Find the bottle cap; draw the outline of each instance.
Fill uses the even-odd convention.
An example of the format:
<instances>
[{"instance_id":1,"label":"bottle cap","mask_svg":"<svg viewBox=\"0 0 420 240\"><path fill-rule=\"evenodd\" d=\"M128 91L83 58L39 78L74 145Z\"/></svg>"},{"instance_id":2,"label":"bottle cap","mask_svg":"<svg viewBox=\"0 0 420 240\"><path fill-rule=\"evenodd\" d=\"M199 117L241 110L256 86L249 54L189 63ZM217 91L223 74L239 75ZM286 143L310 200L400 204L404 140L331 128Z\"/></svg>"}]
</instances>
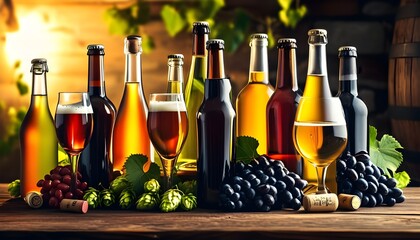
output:
<instances>
[{"instance_id":1,"label":"bottle cap","mask_svg":"<svg viewBox=\"0 0 420 240\"><path fill-rule=\"evenodd\" d=\"M268 46L268 35L263 33L255 33L257 34L252 34L250 37L250 41L249 46L252 47L253 45L260 46Z\"/></svg>"},{"instance_id":2,"label":"bottle cap","mask_svg":"<svg viewBox=\"0 0 420 240\"><path fill-rule=\"evenodd\" d=\"M356 47L350 46L343 46L338 49L338 57L357 57L357 51Z\"/></svg>"},{"instance_id":3,"label":"bottle cap","mask_svg":"<svg viewBox=\"0 0 420 240\"><path fill-rule=\"evenodd\" d=\"M60 203L60 210L67 211L82 213L86 213L88 211L88 207L89 205L87 201L74 199L63 199Z\"/></svg>"},{"instance_id":4,"label":"bottle cap","mask_svg":"<svg viewBox=\"0 0 420 240\"><path fill-rule=\"evenodd\" d=\"M268 39L268 35L264 33L257 33L253 34L250 36L251 40L254 39Z\"/></svg>"},{"instance_id":5,"label":"bottle cap","mask_svg":"<svg viewBox=\"0 0 420 240\"><path fill-rule=\"evenodd\" d=\"M43 200L42 195L40 192L34 191L30 191L32 192L28 192L24 198L24 201L32 208L40 208L43 204Z\"/></svg>"},{"instance_id":6,"label":"bottle cap","mask_svg":"<svg viewBox=\"0 0 420 240\"><path fill-rule=\"evenodd\" d=\"M125 53L128 54L133 54L142 53L142 39L140 36L136 35L130 35L125 38Z\"/></svg>"},{"instance_id":7,"label":"bottle cap","mask_svg":"<svg viewBox=\"0 0 420 240\"><path fill-rule=\"evenodd\" d=\"M206 49L214 48L219 49L224 49L224 41L221 39L211 39L206 42Z\"/></svg>"},{"instance_id":8,"label":"bottle cap","mask_svg":"<svg viewBox=\"0 0 420 240\"><path fill-rule=\"evenodd\" d=\"M210 32L209 23L205 21L197 21L193 23L193 34L209 34Z\"/></svg>"},{"instance_id":9,"label":"bottle cap","mask_svg":"<svg viewBox=\"0 0 420 240\"><path fill-rule=\"evenodd\" d=\"M327 31L324 29L312 29L308 31L308 37L309 35L308 43L311 44L326 44L328 43L327 36Z\"/></svg>"},{"instance_id":10,"label":"bottle cap","mask_svg":"<svg viewBox=\"0 0 420 240\"><path fill-rule=\"evenodd\" d=\"M183 54L170 54L172 55L168 55L168 65L172 65L172 66L176 64L176 65L181 66L183 65L183 61L184 57Z\"/></svg>"},{"instance_id":11,"label":"bottle cap","mask_svg":"<svg viewBox=\"0 0 420 240\"><path fill-rule=\"evenodd\" d=\"M31 62L32 66L30 71L33 72L35 70L42 72L47 72L49 71L47 63L47 60L44 58L35 58L34 60L33 58Z\"/></svg>"},{"instance_id":12,"label":"bottle cap","mask_svg":"<svg viewBox=\"0 0 420 240\"><path fill-rule=\"evenodd\" d=\"M100 44L92 44L87 46L87 55L105 55L104 48L104 46Z\"/></svg>"},{"instance_id":13,"label":"bottle cap","mask_svg":"<svg viewBox=\"0 0 420 240\"><path fill-rule=\"evenodd\" d=\"M339 207L340 209L349 210L357 210L361 205L361 200L357 195L345 194L340 194L338 195L339 203Z\"/></svg>"},{"instance_id":14,"label":"bottle cap","mask_svg":"<svg viewBox=\"0 0 420 240\"><path fill-rule=\"evenodd\" d=\"M337 210L339 204L338 199L336 194L332 193L327 193L329 194L318 194L304 195L303 200L303 205L304 209L308 212L332 212Z\"/></svg>"},{"instance_id":15,"label":"bottle cap","mask_svg":"<svg viewBox=\"0 0 420 240\"><path fill-rule=\"evenodd\" d=\"M168 59L184 59L184 58L183 54L170 54L169 56L168 54Z\"/></svg>"},{"instance_id":16,"label":"bottle cap","mask_svg":"<svg viewBox=\"0 0 420 240\"><path fill-rule=\"evenodd\" d=\"M277 48L297 48L296 39L292 38L279 38L277 44Z\"/></svg>"}]
</instances>

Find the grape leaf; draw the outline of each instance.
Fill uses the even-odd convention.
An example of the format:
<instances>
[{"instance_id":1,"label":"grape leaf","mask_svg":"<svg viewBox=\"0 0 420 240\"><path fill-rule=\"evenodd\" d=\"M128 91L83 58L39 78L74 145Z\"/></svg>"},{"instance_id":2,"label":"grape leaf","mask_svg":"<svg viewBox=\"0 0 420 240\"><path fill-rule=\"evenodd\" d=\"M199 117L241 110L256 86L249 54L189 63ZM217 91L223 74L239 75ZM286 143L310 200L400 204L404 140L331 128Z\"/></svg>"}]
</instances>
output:
<instances>
[{"instance_id":1,"label":"grape leaf","mask_svg":"<svg viewBox=\"0 0 420 240\"><path fill-rule=\"evenodd\" d=\"M369 126L370 150L371 161L378 167L380 167L384 172L386 176L391 177L395 174L396 171L402 162L403 158L402 153L397 150L403 148L397 140L393 137L387 134L383 135L380 141L377 140L377 130L374 126Z\"/></svg>"},{"instance_id":2,"label":"grape leaf","mask_svg":"<svg viewBox=\"0 0 420 240\"><path fill-rule=\"evenodd\" d=\"M246 164L250 163L253 159L259 156L257 152L257 148L259 145L258 140L252 137L248 136L239 136L238 138L237 136L236 149L236 160L244 162Z\"/></svg>"},{"instance_id":3,"label":"grape leaf","mask_svg":"<svg viewBox=\"0 0 420 240\"><path fill-rule=\"evenodd\" d=\"M398 184L397 185L398 188L402 189L404 188L410 183L411 179L406 171L401 171L403 172L399 172L395 173L393 177L397 180Z\"/></svg>"},{"instance_id":4,"label":"grape leaf","mask_svg":"<svg viewBox=\"0 0 420 240\"><path fill-rule=\"evenodd\" d=\"M139 197L144 191L144 183L149 180L152 179L160 180L160 170L159 166L155 163L151 163L149 169L146 171L144 171L144 164L148 164L148 160L147 156L140 154L131 154L127 159L124 165L126 172L126 177L127 179L133 187L133 189Z\"/></svg>"}]
</instances>

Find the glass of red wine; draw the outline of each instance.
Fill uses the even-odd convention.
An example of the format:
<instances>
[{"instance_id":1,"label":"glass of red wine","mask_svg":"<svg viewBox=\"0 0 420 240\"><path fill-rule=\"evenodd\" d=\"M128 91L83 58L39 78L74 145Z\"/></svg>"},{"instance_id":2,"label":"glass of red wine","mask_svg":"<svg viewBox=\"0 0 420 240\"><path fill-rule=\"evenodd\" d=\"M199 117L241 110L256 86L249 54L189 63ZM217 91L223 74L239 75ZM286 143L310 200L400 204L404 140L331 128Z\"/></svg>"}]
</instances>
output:
<instances>
[{"instance_id":1,"label":"glass of red wine","mask_svg":"<svg viewBox=\"0 0 420 240\"><path fill-rule=\"evenodd\" d=\"M78 162L80 154L89 142L93 131L93 111L89 96L86 92L60 92L58 96L58 101L56 109L55 118L56 135L61 146L67 153L69 157L71 165L71 178L70 191L76 196L75 192L77 188L77 182Z\"/></svg>"},{"instance_id":2,"label":"glass of red wine","mask_svg":"<svg viewBox=\"0 0 420 240\"><path fill-rule=\"evenodd\" d=\"M185 103L181 94L171 93L155 93L150 95L149 104L149 108L147 122L148 131L150 139L161 160L164 176L164 183L163 187L165 191L172 187L172 180L173 170L180 152L185 142L188 132L188 121Z\"/></svg>"}]
</instances>

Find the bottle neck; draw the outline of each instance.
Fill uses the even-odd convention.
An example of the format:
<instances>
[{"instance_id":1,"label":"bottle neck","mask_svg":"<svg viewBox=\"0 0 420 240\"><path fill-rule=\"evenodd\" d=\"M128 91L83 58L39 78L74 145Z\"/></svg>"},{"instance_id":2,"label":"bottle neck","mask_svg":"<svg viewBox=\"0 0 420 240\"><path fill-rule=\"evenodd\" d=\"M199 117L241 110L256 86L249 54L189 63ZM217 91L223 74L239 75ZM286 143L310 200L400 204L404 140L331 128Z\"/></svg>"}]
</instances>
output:
<instances>
[{"instance_id":1,"label":"bottle neck","mask_svg":"<svg viewBox=\"0 0 420 240\"><path fill-rule=\"evenodd\" d=\"M261 39L254 39L251 43L250 63L249 74L249 83L256 82L261 83L268 84L268 64L267 45L262 41L258 41Z\"/></svg>"},{"instance_id":2,"label":"bottle neck","mask_svg":"<svg viewBox=\"0 0 420 240\"><path fill-rule=\"evenodd\" d=\"M125 82L128 83L141 83L142 79L141 72L141 54L139 53L134 54L132 53L128 53L127 52L126 57Z\"/></svg>"},{"instance_id":3,"label":"bottle neck","mask_svg":"<svg viewBox=\"0 0 420 240\"><path fill-rule=\"evenodd\" d=\"M32 91L32 96L47 96L46 76L46 72L40 69L35 69L33 70L32 79L32 84L33 82Z\"/></svg>"},{"instance_id":4,"label":"bottle neck","mask_svg":"<svg viewBox=\"0 0 420 240\"><path fill-rule=\"evenodd\" d=\"M284 88L291 89L294 91L298 91L297 73L296 66L296 52L295 48L279 48L278 53L277 79L277 84L276 89L280 89Z\"/></svg>"},{"instance_id":5,"label":"bottle neck","mask_svg":"<svg viewBox=\"0 0 420 240\"><path fill-rule=\"evenodd\" d=\"M181 93L182 95L183 81L183 70L182 65L172 62L173 63L169 64L168 73L168 92L171 93Z\"/></svg>"},{"instance_id":6,"label":"bottle neck","mask_svg":"<svg viewBox=\"0 0 420 240\"><path fill-rule=\"evenodd\" d=\"M309 53L308 66L308 70L307 74L310 75L319 75L328 76L327 72L326 53L326 44L309 44Z\"/></svg>"},{"instance_id":7,"label":"bottle neck","mask_svg":"<svg viewBox=\"0 0 420 240\"><path fill-rule=\"evenodd\" d=\"M358 95L357 86L357 72L356 57L340 57L339 70L339 92L348 92L356 96Z\"/></svg>"},{"instance_id":8,"label":"bottle neck","mask_svg":"<svg viewBox=\"0 0 420 240\"><path fill-rule=\"evenodd\" d=\"M193 48L192 55L206 56L206 43L208 40L208 34L202 33L204 34L197 33L193 35Z\"/></svg>"},{"instance_id":9,"label":"bottle neck","mask_svg":"<svg viewBox=\"0 0 420 240\"><path fill-rule=\"evenodd\" d=\"M223 49L210 49L208 55L207 80L208 79L217 79L226 78L225 72L224 70L224 66Z\"/></svg>"},{"instance_id":10,"label":"bottle neck","mask_svg":"<svg viewBox=\"0 0 420 240\"><path fill-rule=\"evenodd\" d=\"M104 79L104 59L103 55L89 55L88 60L88 88L89 94L90 96L95 95L100 96L105 98L106 94Z\"/></svg>"}]
</instances>

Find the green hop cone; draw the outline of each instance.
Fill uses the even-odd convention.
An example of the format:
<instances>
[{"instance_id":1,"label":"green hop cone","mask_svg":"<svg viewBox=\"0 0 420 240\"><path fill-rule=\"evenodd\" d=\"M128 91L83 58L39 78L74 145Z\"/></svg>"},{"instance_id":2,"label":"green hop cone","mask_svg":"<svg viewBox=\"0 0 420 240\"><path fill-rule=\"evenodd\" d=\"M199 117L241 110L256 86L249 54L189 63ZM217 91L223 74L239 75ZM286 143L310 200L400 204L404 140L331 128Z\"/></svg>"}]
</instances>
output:
<instances>
[{"instance_id":1,"label":"green hop cone","mask_svg":"<svg viewBox=\"0 0 420 240\"><path fill-rule=\"evenodd\" d=\"M133 189L131 188L127 188L122 191L119 197L119 205L121 209L129 209L134 205L136 197L136 195Z\"/></svg>"},{"instance_id":2,"label":"green hop cone","mask_svg":"<svg viewBox=\"0 0 420 240\"><path fill-rule=\"evenodd\" d=\"M112 207L115 203L115 197L113 191L109 189L105 189L101 191L99 195L100 201L100 206L103 207Z\"/></svg>"},{"instance_id":3,"label":"green hop cone","mask_svg":"<svg viewBox=\"0 0 420 240\"><path fill-rule=\"evenodd\" d=\"M189 211L197 207L197 200L196 195L195 197L192 193L188 193L190 194L184 195L182 196L181 201L181 206L185 211Z\"/></svg>"},{"instance_id":4,"label":"green hop cone","mask_svg":"<svg viewBox=\"0 0 420 240\"><path fill-rule=\"evenodd\" d=\"M183 193L183 192L178 189L168 189L163 195L162 200L160 204L160 207L161 211L166 212L175 211L178 207L180 205Z\"/></svg>"},{"instance_id":5,"label":"green hop cone","mask_svg":"<svg viewBox=\"0 0 420 240\"><path fill-rule=\"evenodd\" d=\"M159 195L154 193L143 193L137 201L136 204L136 209L141 210L152 210L156 208L159 204L160 198L159 200Z\"/></svg>"},{"instance_id":6,"label":"green hop cone","mask_svg":"<svg viewBox=\"0 0 420 240\"><path fill-rule=\"evenodd\" d=\"M83 198L84 200L88 202L89 208L95 209L96 208L99 206L100 199L99 198L99 191L92 187L89 187L87 191L84 193Z\"/></svg>"},{"instance_id":7,"label":"green hop cone","mask_svg":"<svg viewBox=\"0 0 420 240\"><path fill-rule=\"evenodd\" d=\"M120 196L121 192L125 189L129 188L130 186L130 184L126 177L123 175L121 175L114 179L110 184L110 188L115 195L116 196Z\"/></svg>"},{"instance_id":8,"label":"green hop cone","mask_svg":"<svg viewBox=\"0 0 420 240\"><path fill-rule=\"evenodd\" d=\"M195 195L196 195L196 186L197 188L196 180L190 180L192 181L188 181L182 182L177 184L178 189L182 191L184 194L188 194L191 193Z\"/></svg>"},{"instance_id":9,"label":"green hop cone","mask_svg":"<svg viewBox=\"0 0 420 240\"><path fill-rule=\"evenodd\" d=\"M160 185L158 181L155 179L150 179L149 181L145 182L144 186L144 190L147 194L149 192L152 193L158 193L160 189Z\"/></svg>"},{"instance_id":10,"label":"green hop cone","mask_svg":"<svg viewBox=\"0 0 420 240\"><path fill-rule=\"evenodd\" d=\"M12 182L8 184L8 191L10 195L10 196L15 197L19 197L21 195L20 190L20 179L17 179Z\"/></svg>"}]
</instances>

